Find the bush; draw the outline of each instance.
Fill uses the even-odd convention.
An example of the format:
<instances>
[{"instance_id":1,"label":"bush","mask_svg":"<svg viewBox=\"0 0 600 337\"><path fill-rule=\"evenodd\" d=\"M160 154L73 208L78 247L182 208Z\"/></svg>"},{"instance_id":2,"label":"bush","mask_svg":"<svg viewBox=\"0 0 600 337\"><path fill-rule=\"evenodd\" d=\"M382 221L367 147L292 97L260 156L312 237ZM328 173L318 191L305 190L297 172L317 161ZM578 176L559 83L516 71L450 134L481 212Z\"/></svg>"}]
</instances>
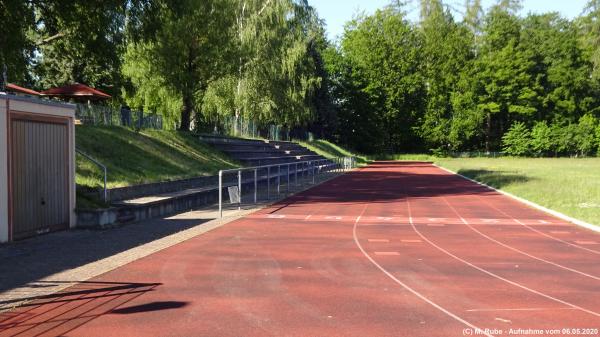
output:
<instances>
[{"instance_id":1,"label":"bush","mask_svg":"<svg viewBox=\"0 0 600 337\"><path fill-rule=\"evenodd\" d=\"M552 133L550 128L545 121L537 122L533 127L531 132L531 136L530 147L533 155L538 156L546 156L553 150Z\"/></svg>"},{"instance_id":2,"label":"bush","mask_svg":"<svg viewBox=\"0 0 600 337\"><path fill-rule=\"evenodd\" d=\"M531 134L530 130L526 127L524 123L520 122L515 122L505 134L502 138L503 150L506 154L516 156L524 156L530 154Z\"/></svg>"},{"instance_id":3,"label":"bush","mask_svg":"<svg viewBox=\"0 0 600 337\"><path fill-rule=\"evenodd\" d=\"M598 123L597 119L591 115L587 114L580 118L575 137L575 142L576 140L578 150L580 155L585 156L591 155L596 149L598 143L596 136L596 130Z\"/></svg>"}]
</instances>

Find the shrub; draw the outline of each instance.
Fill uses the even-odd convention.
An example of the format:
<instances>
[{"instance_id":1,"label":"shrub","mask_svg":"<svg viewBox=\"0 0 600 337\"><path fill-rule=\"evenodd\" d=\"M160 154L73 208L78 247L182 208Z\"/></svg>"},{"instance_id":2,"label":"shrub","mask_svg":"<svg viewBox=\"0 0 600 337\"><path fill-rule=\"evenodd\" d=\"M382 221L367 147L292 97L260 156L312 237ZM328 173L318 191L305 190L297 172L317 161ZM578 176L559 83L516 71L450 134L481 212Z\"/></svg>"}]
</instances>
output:
<instances>
[{"instance_id":1,"label":"shrub","mask_svg":"<svg viewBox=\"0 0 600 337\"><path fill-rule=\"evenodd\" d=\"M509 155L520 156L524 156L530 153L531 133L524 123L520 122L515 122L505 134L502 138L503 151Z\"/></svg>"},{"instance_id":2,"label":"shrub","mask_svg":"<svg viewBox=\"0 0 600 337\"><path fill-rule=\"evenodd\" d=\"M531 133L531 139L530 146L532 153L536 156L547 156L553 149L552 135L552 131L545 121L535 123L533 127Z\"/></svg>"},{"instance_id":3,"label":"shrub","mask_svg":"<svg viewBox=\"0 0 600 337\"><path fill-rule=\"evenodd\" d=\"M591 155L596 149L598 143L597 142L596 135L595 133L598 122L596 118L591 115L587 114L580 118L575 137L576 142L578 151L580 155L585 156Z\"/></svg>"}]
</instances>

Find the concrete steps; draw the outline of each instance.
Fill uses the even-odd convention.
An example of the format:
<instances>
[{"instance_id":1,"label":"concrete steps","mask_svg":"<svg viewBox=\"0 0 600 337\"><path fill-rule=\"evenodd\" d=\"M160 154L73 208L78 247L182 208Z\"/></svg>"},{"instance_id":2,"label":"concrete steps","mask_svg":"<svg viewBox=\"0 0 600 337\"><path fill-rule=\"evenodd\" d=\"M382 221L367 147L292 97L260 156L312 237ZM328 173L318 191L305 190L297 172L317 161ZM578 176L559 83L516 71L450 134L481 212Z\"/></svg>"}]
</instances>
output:
<instances>
[{"instance_id":1,"label":"concrete steps","mask_svg":"<svg viewBox=\"0 0 600 337\"><path fill-rule=\"evenodd\" d=\"M294 142L245 139L233 138L211 135L201 135L200 139L204 142L223 152L247 166L254 166L295 163L303 161L325 159L325 158Z\"/></svg>"}]
</instances>

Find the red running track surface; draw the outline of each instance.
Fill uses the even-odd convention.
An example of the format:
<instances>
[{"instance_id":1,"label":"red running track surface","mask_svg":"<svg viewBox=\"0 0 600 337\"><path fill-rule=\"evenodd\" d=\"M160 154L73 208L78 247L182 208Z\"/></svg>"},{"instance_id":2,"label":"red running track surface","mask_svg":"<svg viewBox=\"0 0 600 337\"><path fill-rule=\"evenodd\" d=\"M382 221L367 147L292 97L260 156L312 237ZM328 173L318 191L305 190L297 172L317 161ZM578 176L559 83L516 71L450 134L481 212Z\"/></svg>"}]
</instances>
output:
<instances>
[{"instance_id":1,"label":"red running track surface","mask_svg":"<svg viewBox=\"0 0 600 337\"><path fill-rule=\"evenodd\" d=\"M600 235L548 215L426 163L378 162L363 169L351 172L244 218L78 285L0 316L0 336L398 336L528 335L598 335L600 322Z\"/></svg>"}]
</instances>

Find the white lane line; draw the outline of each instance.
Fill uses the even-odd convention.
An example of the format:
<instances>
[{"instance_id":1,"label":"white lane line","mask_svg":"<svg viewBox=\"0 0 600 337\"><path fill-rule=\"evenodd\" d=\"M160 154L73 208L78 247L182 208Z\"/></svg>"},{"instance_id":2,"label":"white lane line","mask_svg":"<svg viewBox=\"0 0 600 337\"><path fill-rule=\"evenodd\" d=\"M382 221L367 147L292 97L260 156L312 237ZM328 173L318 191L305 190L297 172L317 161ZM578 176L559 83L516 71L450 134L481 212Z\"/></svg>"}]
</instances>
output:
<instances>
[{"instance_id":1,"label":"white lane line","mask_svg":"<svg viewBox=\"0 0 600 337\"><path fill-rule=\"evenodd\" d=\"M422 243L422 240L416 239L402 239L401 242L406 243Z\"/></svg>"},{"instance_id":2,"label":"white lane line","mask_svg":"<svg viewBox=\"0 0 600 337\"><path fill-rule=\"evenodd\" d=\"M368 242L379 243L386 243L390 241L387 239L368 239Z\"/></svg>"},{"instance_id":3,"label":"white lane line","mask_svg":"<svg viewBox=\"0 0 600 337\"><path fill-rule=\"evenodd\" d=\"M305 220L307 220L311 218L312 214L307 215L304 219Z\"/></svg>"},{"instance_id":4,"label":"white lane line","mask_svg":"<svg viewBox=\"0 0 600 337\"><path fill-rule=\"evenodd\" d=\"M506 196L512 199L520 202L535 209L536 209L560 219L564 220L570 223L590 230L595 232L600 233L600 226L593 225L577 219L568 216L557 211L552 210L530 201L499 189L496 189L490 186L452 171L446 168L433 164L437 168L472 182L476 184L484 187L495 192Z\"/></svg>"},{"instance_id":5,"label":"white lane line","mask_svg":"<svg viewBox=\"0 0 600 337\"><path fill-rule=\"evenodd\" d=\"M550 231L550 233L555 234L570 234L570 232L568 231Z\"/></svg>"},{"instance_id":6,"label":"white lane line","mask_svg":"<svg viewBox=\"0 0 600 337\"><path fill-rule=\"evenodd\" d=\"M471 225L470 225L468 221L461 216L458 212L448 201L445 197L441 197L444 201L453 212L460 218L462 222L472 230L489 240L497 244L516 252L531 258L554 266L572 272L600 281L600 277L583 272L560 264L538 257L530 254L519 249L509 245L497 240L478 230ZM517 221L516 219L513 220Z\"/></svg>"},{"instance_id":7,"label":"white lane line","mask_svg":"<svg viewBox=\"0 0 600 337\"><path fill-rule=\"evenodd\" d=\"M578 241L574 241L578 244L583 245L594 245L598 244L598 242L589 240L582 240Z\"/></svg>"},{"instance_id":8,"label":"white lane line","mask_svg":"<svg viewBox=\"0 0 600 337\"><path fill-rule=\"evenodd\" d=\"M578 309L582 311L590 314L597 317L600 317L600 313L595 312L557 298L551 296L518 283L510 280L503 277L471 263L455 255L443 248L439 246L430 240L421 233L416 227L417 226L412 226L414 231L424 239L427 242L434 247L440 251L453 258L467 265L488 275L503 281L517 287L538 295L551 300L573 308ZM406 201L408 205L409 214L409 218L412 224L412 219L410 215L411 211L410 206L408 199Z\"/></svg>"},{"instance_id":9,"label":"white lane line","mask_svg":"<svg viewBox=\"0 0 600 337\"><path fill-rule=\"evenodd\" d=\"M512 220L518 224L535 232L556 241L561 242L572 247L587 251L596 254L600 255L600 251L580 246L570 242L553 236L536 229L518 220L519 219L512 218ZM507 214L507 213L491 204L481 197L477 196L479 199L485 203L490 207L507 216L511 216Z\"/></svg>"},{"instance_id":10,"label":"white lane line","mask_svg":"<svg viewBox=\"0 0 600 337\"><path fill-rule=\"evenodd\" d=\"M411 293L440 311L461 323L471 328L482 332L482 335L490 337L494 336L486 332L482 329L469 322L444 308L431 300L422 294L410 287L398 279L392 274L375 261L364 249L360 243L357 236L357 225L362 215L366 211L368 204L366 204L360 216L356 220L353 227L353 238L356 245L364 256L376 267L387 276L395 282Z\"/></svg>"},{"instance_id":11,"label":"white lane line","mask_svg":"<svg viewBox=\"0 0 600 337\"><path fill-rule=\"evenodd\" d=\"M561 310L577 310L576 308L566 307L561 307L559 308L498 308L476 309L469 309L465 311L470 312L486 312L505 311L540 311Z\"/></svg>"},{"instance_id":12,"label":"white lane line","mask_svg":"<svg viewBox=\"0 0 600 337\"><path fill-rule=\"evenodd\" d=\"M398 252L385 252L375 251L374 254L380 256L398 256L401 254Z\"/></svg>"}]
</instances>

